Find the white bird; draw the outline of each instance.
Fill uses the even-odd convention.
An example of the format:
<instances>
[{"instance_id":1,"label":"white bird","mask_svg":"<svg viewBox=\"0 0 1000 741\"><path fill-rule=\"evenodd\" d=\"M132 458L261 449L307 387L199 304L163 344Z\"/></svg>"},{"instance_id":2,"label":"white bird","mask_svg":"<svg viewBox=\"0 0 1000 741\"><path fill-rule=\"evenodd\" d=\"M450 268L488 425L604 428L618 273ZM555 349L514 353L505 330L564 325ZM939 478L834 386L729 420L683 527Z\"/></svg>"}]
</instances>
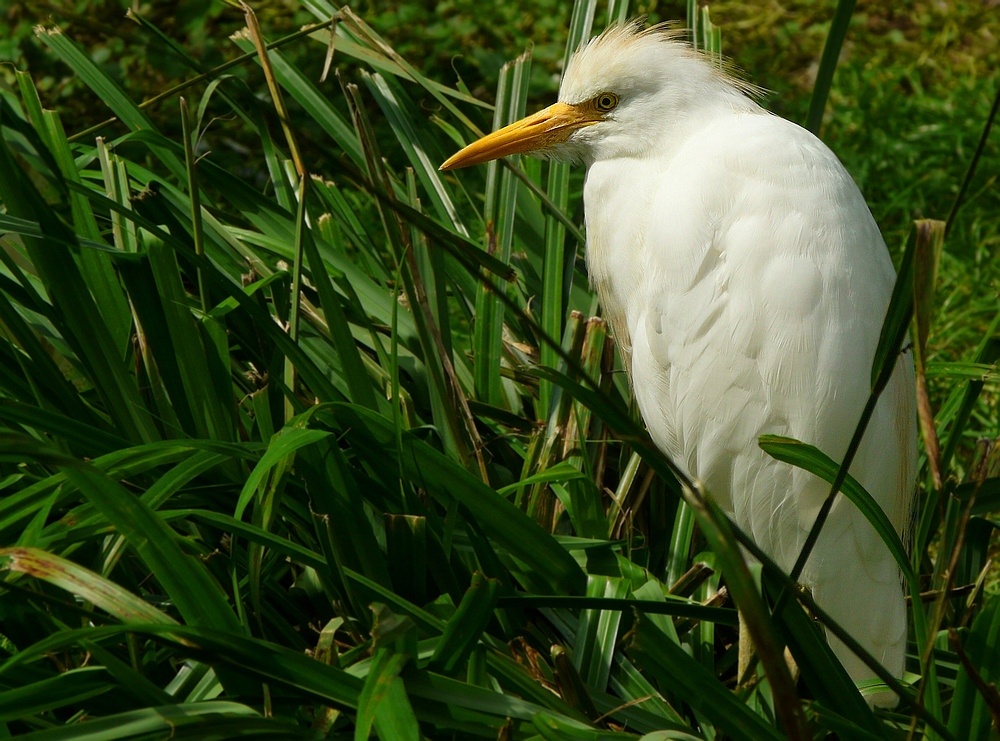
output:
<instances>
[{"instance_id":1,"label":"white bird","mask_svg":"<svg viewBox=\"0 0 1000 741\"><path fill-rule=\"evenodd\" d=\"M784 570L790 571L830 487L824 480L767 456L756 443L763 434L785 435L814 445L837 461L842 460L869 393L870 369L896 275L887 248L859 189L836 156L812 133L761 108L751 97L752 87L736 80L661 26L645 29L635 21L606 30L571 57L556 104L471 144L441 165L446 171L522 152L583 163L587 168L584 192L588 270L623 357L643 419L656 445L697 479ZM852 503L840 495L800 579L821 606L898 678L903 674L907 619L899 569L880 537ZM916 424L912 357L903 354L874 414L850 471L876 499L902 536L911 511L916 465ZM835 637L828 636L832 648L855 682L875 675ZM876 705L895 705L894 693L874 697Z\"/></svg>"}]
</instances>

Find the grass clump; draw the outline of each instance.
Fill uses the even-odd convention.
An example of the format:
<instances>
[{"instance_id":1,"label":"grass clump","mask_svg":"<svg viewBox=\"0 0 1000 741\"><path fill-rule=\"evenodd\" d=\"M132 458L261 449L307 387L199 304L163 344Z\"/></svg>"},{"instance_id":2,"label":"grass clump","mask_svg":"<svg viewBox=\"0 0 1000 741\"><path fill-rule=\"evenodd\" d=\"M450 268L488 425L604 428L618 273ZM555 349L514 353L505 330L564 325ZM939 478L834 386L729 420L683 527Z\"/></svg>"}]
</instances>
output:
<instances>
[{"instance_id":1,"label":"grass clump","mask_svg":"<svg viewBox=\"0 0 1000 741\"><path fill-rule=\"evenodd\" d=\"M522 55L496 69L498 109L414 61L447 43L449 22L403 54L353 11L308 0L309 30L279 37L247 12L230 54L249 54L232 76L211 71L182 95L141 109L102 64L64 32L41 30L38 41L107 107L87 123L44 108L30 74L18 71L0 94L0 322L0 568L0 729L41 738L486 738L601 739L843 737L987 738L995 705L997 599L991 595L992 514L1000 505L993 450L996 371L994 144L988 144L941 261L926 364L941 453L930 460L912 550L914 641L897 711L873 713L826 649L814 605L765 564L761 593L739 554L740 536L709 500L687 494L628 409L628 388L583 273L578 173L532 160L442 178L435 167L461 142L524 113L535 81L557 74L553 60L591 34L581 2L556 54ZM840 67L824 131L868 193L892 247L902 247L914 216L946 218L989 108L990 72L968 72L965 107L926 93L947 68L943 59L892 105L884 55L865 65L856 41ZM767 674L734 692L736 612L728 594L751 616ZM764 27L748 30L739 6L721 3L712 14L749 70ZM780 43L822 44L818 12L801 10L795 34L787 11L771 6ZM804 117L804 66L794 67L787 88L755 74L792 118ZM838 464L792 442L770 440L772 453L836 477ZM203 64L140 13L138 29L198 75ZM797 685L779 678L786 644L804 672ZM905 291L895 307L901 344L914 305ZM329 48L337 75L317 83ZM87 125L111 115L118 121L83 136ZM883 15L854 21L874 34ZM848 478L844 494L865 502ZM914 263L898 250L903 273Z\"/></svg>"}]
</instances>

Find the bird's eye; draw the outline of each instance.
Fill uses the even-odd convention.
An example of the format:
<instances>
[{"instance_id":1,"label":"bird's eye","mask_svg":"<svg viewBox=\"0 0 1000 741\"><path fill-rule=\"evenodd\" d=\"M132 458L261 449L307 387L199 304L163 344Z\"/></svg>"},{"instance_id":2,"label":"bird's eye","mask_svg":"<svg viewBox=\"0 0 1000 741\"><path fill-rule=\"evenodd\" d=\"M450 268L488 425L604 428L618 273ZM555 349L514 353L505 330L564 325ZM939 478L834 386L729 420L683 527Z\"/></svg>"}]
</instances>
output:
<instances>
[{"instance_id":1,"label":"bird's eye","mask_svg":"<svg viewBox=\"0 0 1000 741\"><path fill-rule=\"evenodd\" d=\"M614 109L619 104L619 96L610 92L606 92L598 95L594 100L594 104L598 111L604 112L608 112Z\"/></svg>"}]
</instances>

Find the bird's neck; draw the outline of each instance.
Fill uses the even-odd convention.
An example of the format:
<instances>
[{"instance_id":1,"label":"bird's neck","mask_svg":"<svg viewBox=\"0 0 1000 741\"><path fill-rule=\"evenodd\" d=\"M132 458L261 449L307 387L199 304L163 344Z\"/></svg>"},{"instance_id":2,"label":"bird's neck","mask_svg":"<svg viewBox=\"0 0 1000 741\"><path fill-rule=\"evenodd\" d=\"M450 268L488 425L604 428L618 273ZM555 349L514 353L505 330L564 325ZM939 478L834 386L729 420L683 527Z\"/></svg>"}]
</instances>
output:
<instances>
[{"instance_id":1,"label":"bird's neck","mask_svg":"<svg viewBox=\"0 0 1000 741\"><path fill-rule=\"evenodd\" d=\"M656 262L648 259L645 236L649 230L651 213L658 186L676 158L692 138L716 123L738 116L763 114L762 110L748 99L740 96L738 105L723 101L699 110L698 115L678 116L665 125L647 149L634 155L605 157L588 163L584 192L584 201L587 231L587 262L590 281L597 292L605 314L625 355L630 348L629 325L641 312L641 302L648 293L650 277L648 266Z\"/></svg>"},{"instance_id":2,"label":"bird's neck","mask_svg":"<svg viewBox=\"0 0 1000 741\"><path fill-rule=\"evenodd\" d=\"M598 294L603 313L611 328L627 366L631 350L629 318L635 315L636 303L642 294L645 279L642 268L644 214L648 212L653 193L637 193L634 183L642 181L645 169L650 166L646 160L618 160L596 162L588 168L584 191L585 211L587 231L587 265L591 283Z\"/></svg>"}]
</instances>

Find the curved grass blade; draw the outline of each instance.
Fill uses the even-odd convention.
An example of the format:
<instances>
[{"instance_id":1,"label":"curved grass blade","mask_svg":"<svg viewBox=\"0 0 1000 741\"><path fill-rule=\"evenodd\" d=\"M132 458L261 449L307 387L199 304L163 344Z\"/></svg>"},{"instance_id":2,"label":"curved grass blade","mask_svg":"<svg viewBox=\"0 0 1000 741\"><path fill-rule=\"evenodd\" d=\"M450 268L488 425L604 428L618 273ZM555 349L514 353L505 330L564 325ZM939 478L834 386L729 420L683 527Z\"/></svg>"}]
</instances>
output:
<instances>
[{"instance_id":1,"label":"curved grass blade","mask_svg":"<svg viewBox=\"0 0 1000 741\"><path fill-rule=\"evenodd\" d=\"M588 727L580 723L555 717L545 712L539 712L532 720L534 727L546 741L634 741L635 737L632 734L600 730Z\"/></svg>"},{"instance_id":2,"label":"curved grass blade","mask_svg":"<svg viewBox=\"0 0 1000 741\"><path fill-rule=\"evenodd\" d=\"M408 741L420 741L419 727L406 693L402 680L399 676L409 657L388 649L380 649L376 653L360 696L354 736L355 741L367 741L373 724L380 738Z\"/></svg>"},{"instance_id":3,"label":"curved grass blade","mask_svg":"<svg viewBox=\"0 0 1000 741\"><path fill-rule=\"evenodd\" d=\"M607 685L618 636L618 630L622 615L619 611L611 609L584 609L580 613L573 649L573 661L586 685L599 691L604 691ZM588 578L587 597L596 599L605 606L611 601L623 598L630 590L630 584L624 579L591 574Z\"/></svg>"},{"instance_id":4,"label":"curved grass blade","mask_svg":"<svg viewBox=\"0 0 1000 741\"><path fill-rule=\"evenodd\" d=\"M759 446L772 457L803 469L831 483L836 487L837 481L841 482L840 489L859 509L881 538L898 564L907 584L915 608L913 612L914 633L919 646L926 645L928 631L926 615L920 606L920 584L900 537L879 505L857 480L843 470L845 464L838 464L813 446L778 436L761 436ZM940 708L932 697L930 710L939 716ZM934 695L936 684L930 690ZM778 602L781 607L782 600L779 596Z\"/></svg>"},{"instance_id":5,"label":"curved grass blade","mask_svg":"<svg viewBox=\"0 0 1000 741\"><path fill-rule=\"evenodd\" d=\"M64 672L44 680L28 683L18 687L0 692L0 723L21 719L65 707L77 707L86 700L116 689L115 683L109 682L108 672L102 667L85 667Z\"/></svg>"},{"instance_id":6,"label":"curved grass blade","mask_svg":"<svg viewBox=\"0 0 1000 741\"><path fill-rule=\"evenodd\" d=\"M976 684L967 672L960 672L957 680L949 718L948 728L956 738L971 741L984 741L990 737L992 720L989 703L977 689ZM998 650L1000 643L1000 598L992 597L976 618L964 642L963 648L966 654L975 658L977 668L984 682L994 684L1000 680L1000 657Z\"/></svg>"},{"instance_id":7,"label":"curved grass blade","mask_svg":"<svg viewBox=\"0 0 1000 741\"><path fill-rule=\"evenodd\" d=\"M316 443L328 437L330 433L326 431L289 426L280 431L273 437L264 453L245 482L236 505L235 512L236 519L241 519L254 494L261 490L261 500L266 496L262 486L272 469L279 467L279 476L291 466L295 454L299 449ZM270 486L276 485L272 481Z\"/></svg>"},{"instance_id":8,"label":"curved grass blade","mask_svg":"<svg viewBox=\"0 0 1000 741\"><path fill-rule=\"evenodd\" d=\"M133 130L147 129L156 130L153 122L128 96L122 88L100 69L92 59L73 41L57 28L41 28L37 35L59 58L69 66L84 83L93 90L100 100L104 101L120 120ZM172 151L158 148L153 150L171 173L183 183L187 173L183 163Z\"/></svg>"},{"instance_id":9,"label":"curved grass blade","mask_svg":"<svg viewBox=\"0 0 1000 741\"><path fill-rule=\"evenodd\" d=\"M712 498L685 487L685 499L693 508L700 527L715 554L729 590L740 610L768 679L774 698L775 711L780 720L783 731L792 739L807 739L811 737L803 709L784 658L783 648L774 632L769 613L764 606L734 535L728 519Z\"/></svg>"},{"instance_id":10,"label":"curved grass blade","mask_svg":"<svg viewBox=\"0 0 1000 741\"><path fill-rule=\"evenodd\" d=\"M626 644L626 653L659 682L660 690L680 698L698 711L715 726L735 741L779 741L785 737L751 710L719 682L714 675L684 651L684 649L655 627L651 620L639 616Z\"/></svg>"},{"instance_id":11,"label":"curved grass blade","mask_svg":"<svg viewBox=\"0 0 1000 741\"><path fill-rule=\"evenodd\" d=\"M44 199L26 174L17 164L6 140L0 146L0 196L11 216L39 223L43 236L39 238L24 237L23 241L31 260L60 316L63 337L89 366L90 377L125 436L134 441L149 442L160 438L159 434L131 376L122 362L120 349L114 346L114 341L81 274L73 254L66 246L76 244L76 238Z\"/></svg>"},{"instance_id":12,"label":"curved grass blade","mask_svg":"<svg viewBox=\"0 0 1000 741\"><path fill-rule=\"evenodd\" d=\"M518 594L500 596L498 603L498 607L576 609L607 610L634 610L639 613L666 615L727 625L734 627L738 625L737 611L731 608L709 607L698 603L667 596L663 601L645 599L621 598L536 595L526 595Z\"/></svg>"},{"instance_id":13,"label":"curved grass blade","mask_svg":"<svg viewBox=\"0 0 1000 741\"><path fill-rule=\"evenodd\" d=\"M271 50L268 55L275 77L283 89L289 93L303 108L306 113L340 146L356 165L363 166L364 157L359 140L350 124L317 86L292 63L278 52ZM237 34L231 40L245 52L256 52L252 40L243 35Z\"/></svg>"},{"instance_id":14,"label":"curved grass blade","mask_svg":"<svg viewBox=\"0 0 1000 741\"><path fill-rule=\"evenodd\" d=\"M532 573L549 584L554 593L581 593L584 589L584 575L576 561L548 534L522 512L463 468L408 432L402 434L400 459L396 462L396 433L389 420L354 405L338 404L332 406L336 417L345 430L345 438L356 441L355 451L371 459L375 466L386 466L387 459L410 480L424 487L430 495L446 504L458 500L483 530L509 553L530 567Z\"/></svg>"},{"instance_id":15,"label":"curved grass blade","mask_svg":"<svg viewBox=\"0 0 1000 741\"><path fill-rule=\"evenodd\" d=\"M33 741L112 741L116 739L132 739L142 737L159 737L165 734L171 737L198 733L201 738L212 738L219 732L228 738L277 734L289 739L310 738L311 733L272 718L263 718L252 708L233 702L213 701L145 708L63 727L38 731L22 736Z\"/></svg>"},{"instance_id":16,"label":"curved grass blade","mask_svg":"<svg viewBox=\"0 0 1000 741\"><path fill-rule=\"evenodd\" d=\"M918 581L900 537L882 509L867 490L849 473L844 480L841 492L856 505L885 543L911 586ZM763 435L758 440L759 447L775 459L803 469L830 483L837 478L840 465L814 446L786 437L771 435Z\"/></svg>"},{"instance_id":17,"label":"curved grass blade","mask_svg":"<svg viewBox=\"0 0 1000 741\"><path fill-rule=\"evenodd\" d=\"M811 99L805 127L813 133L818 135L821 129L823 116L837 64L855 5L856 0L839 0L827 37Z\"/></svg>"},{"instance_id":18,"label":"curved grass blade","mask_svg":"<svg viewBox=\"0 0 1000 741\"><path fill-rule=\"evenodd\" d=\"M174 619L104 577L65 559L36 548L0 548L0 569L26 574L53 584L93 604L126 623L164 623L177 624Z\"/></svg>"},{"instance_id":19,"label":"curved grass blade","mask_svg":"<svg viewBox=\"0 0 1000 741\"><path fill-rule=\"evenodd\" d=\"M0 399L0 420L8 424L24 425L33 429L45 432L61 440L72 441L87 456L97 456L128 447L128 441L112 433L72 417L7 398Z\"/></svg>"},{"instance_id":20,"label":"curved grass blade","mask_svg":"<svg viewBox=\"0 0 1000 741\"><path fill-rule=\"evenodd\" d=\"M86 250L80 253L81 271L93 294L98 297L99 307L112 334L121 347L126 345L131 328L131 318L126 297L122 293L119 283L107 255L103 255L96 251ZM45 140L46 147L51 153L63 178L78 183L82 181L59 116L55 111L42 111L38 94L27 72L17 72L17 77L22 96L35 127ZM97 242L103 241L93 212L86 200L71 191L69 197L73 225L79 236Z\"/></svg>"},{"instance_id":21,"label":"curved grass blade","mask_svg":"<svg viewBox=\"0 0 1000 741\"><path fill-rule=\"evenodd\" d=\"M390 124L400 145L410 162L440 220L451 225L455 231L467 237L468 231L461 218L435 164L442 154L437 148L430 154L426 150L430 143L427 136L418 133L417 125L404 102L404 91L377 73L373 75L364 74L362 78Z\"/></svg>"},{"instance_id":22,"label":"curved grass blade","mask_svg":"<svg viewBox=\"0 0 1000 741\"><path fill-rule=\"evenodd\" d=\"M807 686L818 701L845 718L869 736L884 737L884 730L839 661L830 648L826 638L795 600L789 602L780 615L775 615L775 623L785 639ZM764 570L762 576L765 589L772 598L776 598L781 590L781 586L769 571Z\"/></svg>"},{"instance_id":23,"label":"curved grass blade","mask_svg":"<svg viewBox=\"0 0 1000 741\"><path fill-rule=\"evenodd\" d=\"M449 621L444 633L436 647L429 666L436 671L450 675L467 659L478 642L482 633L493 616L493 611L498 601L500 582L494 579L489 579L477 572L456 611Z\"/></svg>"},{"instance_id":24,"label":"curved grass blade","mask_svg":"<svg viewBox=\"0 0 1000 741\"><path fill-rule=\"evenodd\" d=\"M177 537L161 518L143 502L104 474L89 466L74 463L65 467L67 478L75 484L129 543L169 595L188 624L198 626L208 626L235 633L243 633L243 627L228 604L224 593L203 564L196 558L183 552L177 542Z\"/></svg>"}]
</instances>

